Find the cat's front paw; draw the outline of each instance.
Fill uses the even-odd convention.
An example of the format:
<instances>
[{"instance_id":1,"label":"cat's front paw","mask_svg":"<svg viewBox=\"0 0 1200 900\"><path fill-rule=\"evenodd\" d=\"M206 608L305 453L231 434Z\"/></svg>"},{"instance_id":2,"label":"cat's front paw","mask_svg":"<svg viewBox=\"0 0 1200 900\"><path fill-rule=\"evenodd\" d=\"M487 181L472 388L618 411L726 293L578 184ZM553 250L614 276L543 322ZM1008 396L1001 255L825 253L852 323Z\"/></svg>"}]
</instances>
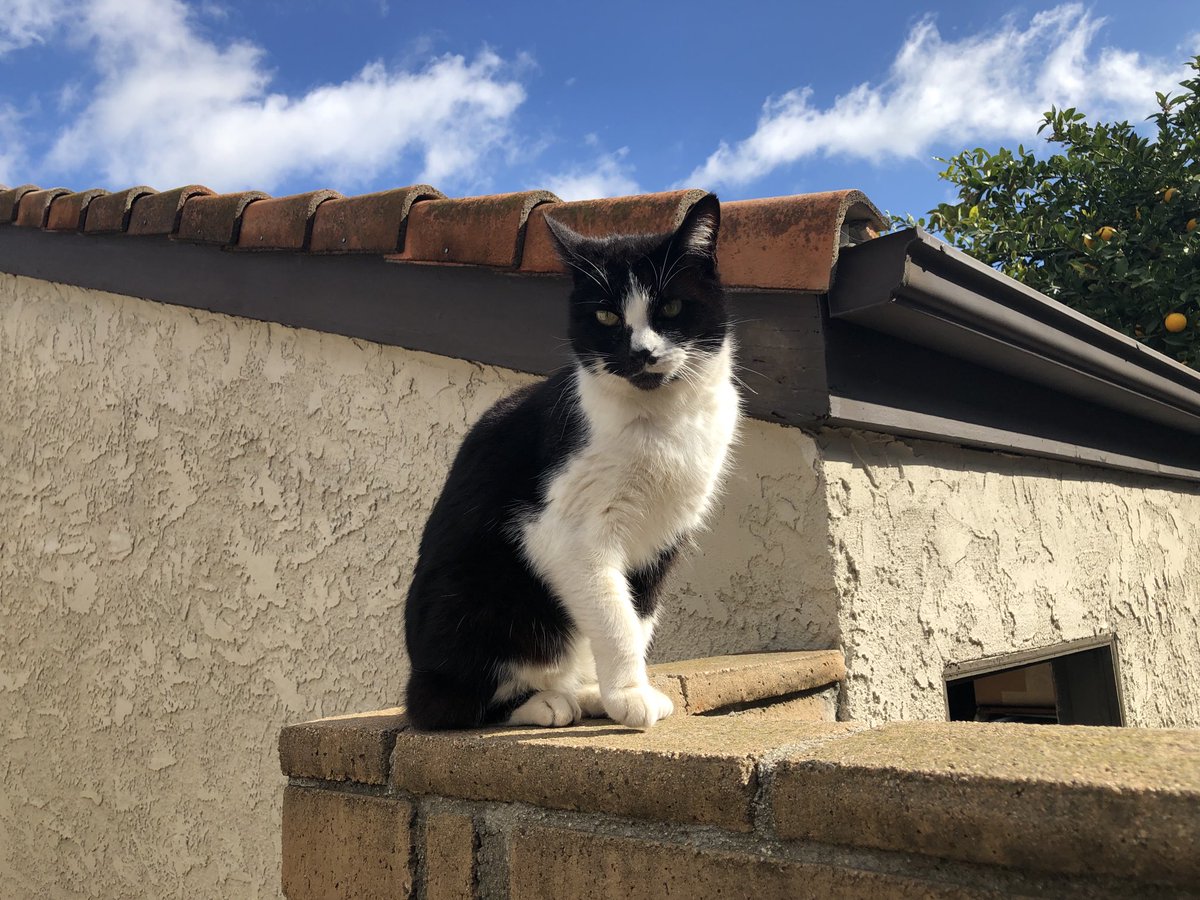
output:
<instances>
[{"instance_id":1,"label":"cat's front paw","mask_svg":"<svg viewBox=\"0 0 1200 900\"><path fill-rule=\"evenodd\" d=\"M665 695L649 685L634 685L618 689L605 695L603 699L605 710L613 720L629 727L644 729L650 728L659 720L671 715L674 710L672 701Z\"/></svg>"},{"instance_id":2,"label":"cat's front paw","mask_svg":"<svg viewBox=\"0 0 1200 900\"><path fill-rule=\"evenodd\" d=\"M581 720L581 711L578 703L573 696L559 691L549 690L536 693L511 713L507 724L524 725L533 725L545 727L559 727L571 725Z\"/></svg>"}]
</instances>

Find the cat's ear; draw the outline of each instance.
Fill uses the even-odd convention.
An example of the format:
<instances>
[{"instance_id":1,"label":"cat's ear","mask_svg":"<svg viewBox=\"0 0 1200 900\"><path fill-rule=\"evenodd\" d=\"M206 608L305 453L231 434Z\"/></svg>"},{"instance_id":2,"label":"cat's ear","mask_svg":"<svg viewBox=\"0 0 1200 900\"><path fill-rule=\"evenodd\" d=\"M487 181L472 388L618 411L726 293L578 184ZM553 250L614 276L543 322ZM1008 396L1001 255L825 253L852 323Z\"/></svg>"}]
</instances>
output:
<instances>
[{"instance_id":1,"label":"cat's ear","mask_svg":"<svg viewBox=\"0 0 1200 900\"><path fill-rule=\"evenodd\" d=\"M720 220L720 202L714 194L708 194L693 205L676 231L673 241L675 246L682 248L684 252L711 258L715 258Z\"/></svg>"},{"instance_id":2,"label":"cat's ear","mask_svg":"<svg viewBox=\"0 0 1200 900\"><path fill-rule=\"evenodd\" d=\"M585 238L569 227L559 222L547 214L544 219L549 229L559 256L564 263L569 265L581 256L580 247Z\"/></svg>"}]
</instances>

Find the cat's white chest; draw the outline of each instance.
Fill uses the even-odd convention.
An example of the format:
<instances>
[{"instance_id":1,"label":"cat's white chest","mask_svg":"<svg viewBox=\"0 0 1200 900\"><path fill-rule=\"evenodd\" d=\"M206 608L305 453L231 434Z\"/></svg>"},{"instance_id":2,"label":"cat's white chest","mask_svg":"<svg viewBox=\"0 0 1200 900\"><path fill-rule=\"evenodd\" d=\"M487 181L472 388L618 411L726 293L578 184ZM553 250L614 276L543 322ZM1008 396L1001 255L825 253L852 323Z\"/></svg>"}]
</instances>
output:
<instances>
[{"instance_id":1,"label":"cat's white chest","mask_svg":"<svg viewBox=\"0 0 1200 900\"><path fill-rule=\"evenodd\" d=\"M683 403L679 394L656 393L631 398L601 390L583 389L581 402L588 425L587 441L548 484L545 509L527 532L532 551L553 552L562 539L571 538L613 558L628 570L646 566L701 525L718 489L737 427L740 404L725 367L715 370L704 384L689 390Z\"/></svg>"}]
</instances>

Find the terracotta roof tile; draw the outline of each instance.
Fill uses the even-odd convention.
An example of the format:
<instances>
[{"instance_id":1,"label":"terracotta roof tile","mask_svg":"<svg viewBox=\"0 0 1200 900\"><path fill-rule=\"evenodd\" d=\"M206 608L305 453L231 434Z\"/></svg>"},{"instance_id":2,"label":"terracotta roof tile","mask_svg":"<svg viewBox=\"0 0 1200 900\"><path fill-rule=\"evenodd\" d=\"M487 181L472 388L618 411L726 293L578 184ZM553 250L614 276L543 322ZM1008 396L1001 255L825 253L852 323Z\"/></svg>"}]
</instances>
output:
<instances>
[{"instance_id":1,"label":"terracotta roof tile","mask_svg":"<svg viewBox=\"0 0 1200 900\"><path fill-rule=\"evenodd\" d=\"M863 193L853 190L830 192L723 203L718 248L718 258L722 278L727 284L747 288L785 289L824 292L828 290L837 256L843 222L862 221L879 231L884 230L883 217Z\"/></svg>"},{"instance_id":2,"label":"terracotta roof tile","mask_svg":"<svg viewBox=\"0 0 1200 900\"><path fill-rule=\"evenodd\" d=\"M142 185L107 194L93 200L88 208L84 227L85 233L94 234L124 232L128 227L133 203L143 196L155 194L155 189Z\"/></svg>"},{"instance_id":3,"label":"terracotta roof tile","mask_svg":"<svg viewBox=\"0 0 1200 900\"><path fill-rule=\"evenodd\" d=\"M47 223L50 205L56 197L70 193L68 188L53 188L27 192L20 198L14 223L20 227L43 228Z\"/></svg>"},{"instance_id":4,"label":"terracotta roof tile","mask_svg":"<svg viewBox=\"0 0 1200 900\"><path fill-rule=\"evenodd\" d=\"M0 224L13 222L17 215L19 200L26 194L40 189L34 184L26 184L14 188L10 188L0 192Z\"/></svg>"},{"instance_id":5,"label":"terracotta roof tile","mask_svg":"<svg viewBox=\"0 0 1200 900\"><path fill-rule=\"evenodd\" d=\"M52 201L46 226L47 230L82 231L89 206L96 198L104 196L107 192L101 189L92 189L86 191L70 193L57 197Z\"/></svg>"},{"instance_id":6,"label":"terracotta roof tile","mask_svg":"<svg viewBox=\"0 0 1200 900\"><path fill-rule=\"evenodd\" d=\"M182 211L187 202L194 197L211 195L215 192L202 185L194 184L143 196L134 200L128 226L128 233L132 235L172 235L179 229Z\"/></svg>"},{"instance_id":7,"label":"terracotta roof tile","mask_svg":"<svg viewBox=\"0 0 1200 900\"><path fill-rule=\"evenodd\" d=\"M190 198L184 206L177 237L181 240L226 245L237 244L244 210L253 202L269 198L268 194L256 191L247 191L238 193L209 195Z\"/></svg>"},{"instance_id":8,"label":"terracotta roof tile","mask_svg":"<svg viewBox=\"0 0 1200 900\"><path fill-rule=\"evenodd\" d=\"M404 252L387 258L400 261L436 262L511 267L517 265L521 254L525 225L531 211L539 204L559 201L555 195L545 190L458 199L430 200L415 204L409 214Z\"/></svg>"},{"instance_id":9,"label":"terracotta roof tile","mask_svg":"<svg viewBox=\"0 0 1200 900\"><path fill-rule=\"evenodd\" d=\"M544 219L547 214L583 235L596 236L613 233L637 233L652 234L672 231L677 228L693 205L709 193L705 191L693 189L669 192L543 205L530 214L520 269L528 273L563 273L567 271L558 258L554 243Z\"/></svg>"},{"instance_id":10,"label":"terracotta roof tile","mask_svg":"<svg viewBox=\"0 0 1200 900\"><path fill-rule=\"evenodd\" d=\"M313 252L395 252L403 249L408 216L413 204L422 200L445 199L445 195L428 185L421 184L375 193L331 200L321 204L317 210L313 226L310 248Z\"/></svg>"},{"instance_id":11,"label":"terracotta roof tile","mask_svg":"<svg viewBox=\"0 0 1200 900\"><path fill-rule=\"evenodd\" d=\"M302 250L307 248L312 230L314 216L319 206L328 201L341 198L342 194L329 190L320 190L307 193L271 199L264 199L247 206L243 215L241 231L236 244L241 249L269 249Z\"/></svg>"},{"instance_id":12,"label":"terracotta roof tile","mask_svg":"<svg viewBox=\"0 0 1200 900\"><path fill-rule=\"evenodd\" d=\"M548 214L583 234L670 232L707 192L688 190L568 203L545 191L449 199L432 186L422 184L348 198L326 189L277 199L256 191L217 195L197 184L158 193L145 185L107 194L99 190L70 193L65 189L40 190L34 184L0 190L0 221L61 231L171 235L177 239L229 247L324 253L379 253L391 262L488 266L524 274L563 273L545 220ZM723 203L718 256L723 281L732 289L762 289L822 293L828 291L840 245L870 238L885 229L881 214L861 192L851 190Z\"/></svg>"}]
</instances>

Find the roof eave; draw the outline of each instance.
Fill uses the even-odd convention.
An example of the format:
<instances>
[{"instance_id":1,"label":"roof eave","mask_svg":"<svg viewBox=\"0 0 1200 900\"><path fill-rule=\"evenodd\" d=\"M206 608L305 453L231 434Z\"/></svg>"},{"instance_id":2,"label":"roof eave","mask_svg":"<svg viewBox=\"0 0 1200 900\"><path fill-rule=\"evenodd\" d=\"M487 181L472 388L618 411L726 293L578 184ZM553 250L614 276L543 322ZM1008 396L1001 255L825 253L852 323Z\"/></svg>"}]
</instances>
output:
<instances>
[{"instance_id":1,"label":"roof eave","mask_svg":"<svg viewBox=\"0 0 1200 900\"><path fill-rule=\"evenodd\" d=\"M1141 344L1000 273L918 229L905 230L843 252L836 283L829 297L830 315L1048 388L1119 412L1192 434L1200 434L1200 374Z\"/></svg>"}]
</instances>

